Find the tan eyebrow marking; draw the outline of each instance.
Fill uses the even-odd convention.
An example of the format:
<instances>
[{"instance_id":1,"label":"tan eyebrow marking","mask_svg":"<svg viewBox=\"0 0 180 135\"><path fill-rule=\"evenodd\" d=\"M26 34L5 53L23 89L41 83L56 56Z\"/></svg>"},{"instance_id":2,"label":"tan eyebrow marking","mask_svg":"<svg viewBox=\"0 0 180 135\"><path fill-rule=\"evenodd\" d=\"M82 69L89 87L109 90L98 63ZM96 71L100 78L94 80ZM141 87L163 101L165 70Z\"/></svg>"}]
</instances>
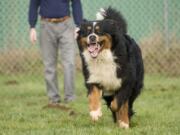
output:
<instances>
[{"instance_id":1,"label":"tan eyebrow marking","mask_svg":"<svg viewBox=\"0 0 180 135\"><path fill-rule=\"evenodd\" d=\"M90 30L93 28L90 26L88 26L87 29Z\"/></svg>"},{"instance_id":2,"label":"tan eyebrow marking","mask_svg":"<svg viewBox=\"0 0 180 135\"><path fill-rule=\"evenodd\" d=\"M98 30L101 28L98 26L96 26L95 29Z\"/></svg>"}]
</instances>

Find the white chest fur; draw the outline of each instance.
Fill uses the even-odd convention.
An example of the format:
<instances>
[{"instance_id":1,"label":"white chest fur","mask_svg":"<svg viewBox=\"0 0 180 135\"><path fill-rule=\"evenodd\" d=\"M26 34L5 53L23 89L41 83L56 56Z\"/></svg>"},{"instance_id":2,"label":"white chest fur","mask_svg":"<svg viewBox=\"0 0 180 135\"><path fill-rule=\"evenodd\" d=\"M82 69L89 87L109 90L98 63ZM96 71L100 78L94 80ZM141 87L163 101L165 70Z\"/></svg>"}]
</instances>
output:
<instances>
[{"instance_id":1,"label":"white chest fur","mask_svg":"<svg viewBox=\"0 0 180 135\"><path fill-rule=\"evenodd\" d=\"M107 93L110 92L110 93L114 91L118 88L121 87L121 79L116 77L116 69L118 65L114 62L114 58L111 51L109 50L103 50L98 56L96 59L93 59L90 55L88 51L85 51L83 54L85 58L85 60L87 64L90 75L88 82L91 83L98 83L102 85Z\"/></svg>"}]
</instances>

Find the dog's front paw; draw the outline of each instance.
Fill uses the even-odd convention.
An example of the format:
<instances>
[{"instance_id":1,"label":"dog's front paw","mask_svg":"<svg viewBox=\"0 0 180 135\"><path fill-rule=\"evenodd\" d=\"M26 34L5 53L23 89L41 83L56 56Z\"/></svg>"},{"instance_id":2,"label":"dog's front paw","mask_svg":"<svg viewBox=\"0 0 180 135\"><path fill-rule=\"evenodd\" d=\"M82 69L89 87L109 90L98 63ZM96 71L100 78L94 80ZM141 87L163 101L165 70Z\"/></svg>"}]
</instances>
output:
<instances>
[{"instance_id":1,"label":"dog's front paw","mask_svg":"<svg viewBox=\"0 0 180 135\"><path fill-rule=\"evenodd\" d=\"M121 128L128 129L129 128L129 124L124 122L120 120L119 121L119 127Z\"/></svg>"},{"instance_id":2,"label":"dog's front paw","mask_svg":"<svg viewBox=\"0 0 180 135\"><path fill-rule=\"evenodd\" d=\"M90 112L90 115L93 121L97 121L102 115L101 109L99 107L97 110L93 111Z\"/></svg>"}]
</instances>

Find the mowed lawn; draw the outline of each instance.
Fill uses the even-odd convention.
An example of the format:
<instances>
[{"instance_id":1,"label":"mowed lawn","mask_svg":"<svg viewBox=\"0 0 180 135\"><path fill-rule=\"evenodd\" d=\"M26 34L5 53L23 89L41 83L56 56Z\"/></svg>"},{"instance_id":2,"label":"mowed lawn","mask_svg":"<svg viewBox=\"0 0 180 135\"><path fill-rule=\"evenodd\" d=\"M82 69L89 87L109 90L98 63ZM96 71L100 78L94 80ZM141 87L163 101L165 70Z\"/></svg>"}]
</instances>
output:
<instances>
[{"instance_id":1,"label":"mowed lawn","mask_svg":"<svg viewBox=\"0 0 180 135\"><path fill-rule=\"evenodd\" d=\"M76 78L76 88L77 100L67 105L72 110L66 110L47 108L43 108L48 103L47 97L45 91L45 87L44 82L42 77L36 76L27 75L13 76L0 76L0 135L48 135L179 135L180 133L180 78L174 77L166 77L155 75L146 75L145 80L145 87L142 93L138 98L135 103L134 108L136 112L135 116L131 119L131 128L127 130L121 129L115 124L113 123L110 112L104 104L102 100L103 106L103 117L99 121L95 123L91 121L89 116L86 90L84 86L84 81L81 73L77 73ZM61 94L63 95L62 84L60 86L61 90ZM59 82L63 79L60 77Z\"/></svg>"}]
</instances>

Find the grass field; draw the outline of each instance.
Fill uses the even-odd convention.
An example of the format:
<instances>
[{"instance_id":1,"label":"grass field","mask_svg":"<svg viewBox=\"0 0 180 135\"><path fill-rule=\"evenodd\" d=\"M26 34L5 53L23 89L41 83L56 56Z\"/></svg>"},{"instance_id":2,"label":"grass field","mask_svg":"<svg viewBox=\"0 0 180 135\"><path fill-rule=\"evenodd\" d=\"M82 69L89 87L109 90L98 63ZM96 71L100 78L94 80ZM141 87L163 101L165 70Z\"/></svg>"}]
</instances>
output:
<instances>
[{"instance_id":1,"label":"grass field","mask_svg":"<svg viewBox=\"0 0 180 135\"><path fill-rule=\"evenodd\" d=\"M93 123L90 119L88 111L87 99L86 94L86 90L83 85L83 79L81 74L77 72L76 81L76 86L77 100L74 102L67 105L71 107L74 113L69 113L72 111L66 111L58 109L51 109L47 108L43 109L43 106L47 105L47 100L43 78L37 77L35 81L33 81L33 76L29 75L22 75L18 77L19 79L15 80L10 76L0 76L0 135L15 135L13 134L22 135L20 134L27 135L119 135L117 134L124 135L179 135L180 133L180 78L167 78L157 75L145 76L145 87L142 93L136 101L134 106L136 113L131 122L131 128L127 130L119 129L116 124L112 123L111 114L105 105L103 105L103 116L97 123ZM62 88L61 84L61 93L63 93Z\"/></svg>"}]
</instances>

